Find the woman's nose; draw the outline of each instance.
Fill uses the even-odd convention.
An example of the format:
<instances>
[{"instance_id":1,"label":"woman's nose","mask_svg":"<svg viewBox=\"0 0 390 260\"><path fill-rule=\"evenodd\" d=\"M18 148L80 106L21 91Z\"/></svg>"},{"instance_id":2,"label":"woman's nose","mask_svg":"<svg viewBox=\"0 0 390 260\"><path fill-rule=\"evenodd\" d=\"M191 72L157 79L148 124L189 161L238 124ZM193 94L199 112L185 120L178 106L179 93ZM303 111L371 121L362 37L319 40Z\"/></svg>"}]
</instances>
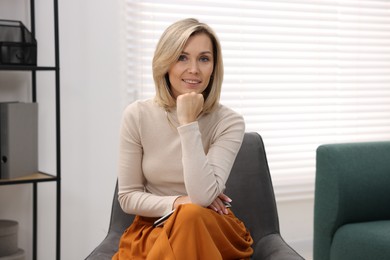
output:
<instances>
[{"instance_id":1,"label":"woman's nose","mask_svg":"<svg viewBox=\"0 0 390 260\"><path fill-rule=\"evenodd\" d=\"M199 71L199 66L197 61L191 61L188 66L188 72L193 73L198 73Z\"/></svg>"}]
</instances>

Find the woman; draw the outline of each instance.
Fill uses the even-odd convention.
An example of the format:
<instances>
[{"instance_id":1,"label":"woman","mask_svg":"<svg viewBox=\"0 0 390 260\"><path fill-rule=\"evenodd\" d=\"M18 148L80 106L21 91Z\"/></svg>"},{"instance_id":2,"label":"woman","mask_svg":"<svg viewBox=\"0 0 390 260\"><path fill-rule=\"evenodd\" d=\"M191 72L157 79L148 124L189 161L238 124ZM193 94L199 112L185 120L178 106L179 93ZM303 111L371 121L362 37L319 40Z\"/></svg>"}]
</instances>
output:
<instances>
[{"instance_id":1,"label":"woman","mask_svg":"<svg viewBox=\"0 0 390 260\"><path fill-rule=\"evenodd\" d=\"M120 133L119 184L119 203L126 213L137 215L134 221L121 237L119 249L113 259L200 259L204 260L229 259L249 259L253 251L251 247L252 239L242 222L236 218L226 204L232 201L224 194L225 184L242 141L244 133L244 122L241 116L219 103L223 74L223 67L220 44L215 34L210 27L193 19L186 19L177 22L168 27L161 37L156 48L153 61L153 73L156 89L156 98L134 102L125 109ZM173 210L173 214L160 227L153 226L154 221Z\"/></svg>"}]
</instances>

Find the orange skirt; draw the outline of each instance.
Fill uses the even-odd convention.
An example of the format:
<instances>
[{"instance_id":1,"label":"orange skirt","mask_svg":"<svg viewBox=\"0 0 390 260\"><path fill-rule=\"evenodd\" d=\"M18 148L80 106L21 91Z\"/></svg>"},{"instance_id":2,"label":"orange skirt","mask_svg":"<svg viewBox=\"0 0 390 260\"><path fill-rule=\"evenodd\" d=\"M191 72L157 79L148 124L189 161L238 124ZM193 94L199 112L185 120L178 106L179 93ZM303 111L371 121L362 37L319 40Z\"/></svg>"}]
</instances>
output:
<instances>
[{"instance_id":1,"label":"orange skirt","mask_svg":"<svg viewBox=\"0 0 390 260\"><path fill-rule=\"evenodd\" d=\"M157 260L189 260L248 259L253 253L251 246L253 242L252 238L244 225L229 209L229 215L221 215L210 209L201 207L194 204L185 204L179 206L175 212L170 216L163 226L153 228L153 222L157 218L149 218L137 216L131 226L125 231L120 240L118 252L113 256L112 260L136 260L140 259Z\"/></svg>"}]
</instances>

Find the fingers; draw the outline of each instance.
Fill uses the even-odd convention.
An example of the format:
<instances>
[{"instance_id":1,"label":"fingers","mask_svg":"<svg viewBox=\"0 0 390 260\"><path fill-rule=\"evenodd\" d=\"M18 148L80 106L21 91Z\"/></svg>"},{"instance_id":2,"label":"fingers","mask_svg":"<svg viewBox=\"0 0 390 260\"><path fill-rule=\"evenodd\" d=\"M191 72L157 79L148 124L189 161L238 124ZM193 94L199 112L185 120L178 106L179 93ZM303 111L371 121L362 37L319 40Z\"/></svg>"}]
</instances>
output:
<instances>
[{"instance_id":1,"label":"fingers","mask_svg":"<svg viewBox=\"0 0 390 260\"><path fill-rule=\"evenodd\" d=\"M232 199L228 197L228 196L223 193L221 193L218 197L223 201L230 202L228 203L232 202Z\"/></svg>"},{"instance_id":2,"label":"fingers","mask_svg":"<svg viewBox=\"0 0 390 260\"><path fill-rule=\"evenodd\" d=\"M218 213L222 215L223 214L227 214L229 213L225 205L222 200L218 197L217 197L209 207L210 208Z\"/></svg>"}]
</instances>

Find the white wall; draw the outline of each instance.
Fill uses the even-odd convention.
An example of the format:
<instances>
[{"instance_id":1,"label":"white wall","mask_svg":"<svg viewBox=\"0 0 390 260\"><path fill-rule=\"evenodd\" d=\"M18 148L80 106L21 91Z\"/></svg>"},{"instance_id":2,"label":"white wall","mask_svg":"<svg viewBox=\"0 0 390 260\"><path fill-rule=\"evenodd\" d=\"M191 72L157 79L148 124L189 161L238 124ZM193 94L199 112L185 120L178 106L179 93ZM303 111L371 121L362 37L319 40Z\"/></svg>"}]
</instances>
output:
<instances>
[{"instance_id":1,"label":"white wall","mask_svg":"<svg viewBox=\"0 0 390 260\"><path fill-rule=\"evenodd\" d=\"M105 236L108 228L113 191L116 178L117 160L118 132L121 112L125 104L125 93L123 79L122 45L121 1L104 0L98 1L60 0L59 12L60 20L61 78L61 119L62 153L62 259L84 259ZM293 200L281 200L278 205L282 233L287 240L300 247L299 250L304 253L311 250L312 226L312 198ZM19 237L19 245L26 250L30 260L31 254L31 229L31 187L27 185L0 187L0 218L12 218L18 220L21 226ZM38 260L54 260L55 194L55 184L40 184L39 239ZM53 116L50 112L46 112L41 115L40 128L44 134L40 133L40 165L44 170L53 171L55 165L52 158L54 153L52 128ZM48 27L37 32L41 38L40 60L48 63L52 62L52 51L50 44L52 23L45 22L44 17L50 15L50 0L40 0L37 8L46 15L39 15L37 26ZM20 75L10 80L8 74L0 73L0 91L6 87L8 98L21 95L25 100L29 98L28 87L19 87L11 90L2 83L22 81L19 85L27 85L28 78L20 81ZM38 99L49 111L53 104L45 100L52 100L51 79L49 75L41 79L40 99ZM10 0L0 1L0 10L15 8L14 12L22 7ZM29 19L24 10L21 19ZM0 11L1 16L13 13Z\"/></svg>"},{"instance_id":2,"label":"white wall","mask_svg":"<svg viewBox=\"0 0 390 260\"><path fill-rule=\"evenodd\" d=\"M313 233L313 210L314 202L313 198L304 199L283 201L277 201L277 205L279 217L280 227L281 233L283 237L289 244L292 247L298 252L307 260L312 259Z\"/></svg>"},{"instance_id":3,"label":"white wall","mask_svg":"<svg viewBox=\"0 0 390 260\"><path fill-rule=\"evenodd\" d=\"M63 220L62 253L62 259L81 259L86 257L89 253L106 235L108 226L114 186L116 178L119 123L123 104L122 98L123 94L121 73L120 30L120 13L117 1L108 0L100 1L89 1L67 0L60 3L61 56L62 110L63 172L63 199L62 216Z\"/></svg>"}]
</instances>

